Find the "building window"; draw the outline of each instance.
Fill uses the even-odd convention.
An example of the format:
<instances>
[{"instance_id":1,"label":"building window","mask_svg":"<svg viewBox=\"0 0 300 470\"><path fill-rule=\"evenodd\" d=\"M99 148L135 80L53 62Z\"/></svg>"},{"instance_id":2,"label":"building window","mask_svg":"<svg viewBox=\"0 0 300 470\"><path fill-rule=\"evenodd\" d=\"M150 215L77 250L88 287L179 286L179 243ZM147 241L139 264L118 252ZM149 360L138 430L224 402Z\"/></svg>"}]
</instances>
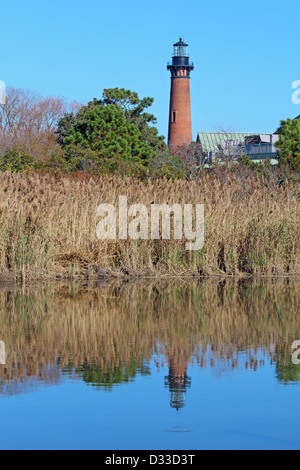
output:
<instances>
[{"instance_id":1,"label":"building window","mask_svg":"<svg viewBox=\"0 0 300 470\"><path fill-rule=\"evenodd\" d=\"M176 111L172 111L172 123L176 123Z\"/></svg>"}]
</instances>

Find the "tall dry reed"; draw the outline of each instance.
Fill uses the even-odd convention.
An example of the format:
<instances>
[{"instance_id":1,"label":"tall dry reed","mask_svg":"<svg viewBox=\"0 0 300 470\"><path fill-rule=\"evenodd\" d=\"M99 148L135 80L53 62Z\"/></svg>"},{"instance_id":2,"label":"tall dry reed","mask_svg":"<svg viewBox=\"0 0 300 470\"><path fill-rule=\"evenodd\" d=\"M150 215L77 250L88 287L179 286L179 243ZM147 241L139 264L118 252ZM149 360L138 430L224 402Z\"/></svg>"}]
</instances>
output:
<instances>
[{"instance_id":1,"label":"tall dry reed","mask_svg":"<svg viewBox=\"0 0 300 470\"><path fill-rule=\"evenodd\" d=\"M208 275L215 274L238 275L279 275L300 273L299 250L300 216L299 189L295 184L284 182L280 187L260 176L242 177L224 171L223 175L205 174L197 181L168 181L163 179L144 183L132 178L123 179L111 176L95 178L56 177L49 175L34 174L18 175L7 173L0 173L0 271L3 276L11 273L24 280L29 277L53 276L57 275L72 276L80 275L89 276L97 275L99 268L106 268L117 274L133 271L142 275ZM148 208L153 203L205 204L205 247L196 253L185 251L185 240L99 241L96 236L97 215L96 210L99 204L106 203L117 205L120 195L127 196L129 205L136 203L145 204Z\"/></svg>"}]
</instances>

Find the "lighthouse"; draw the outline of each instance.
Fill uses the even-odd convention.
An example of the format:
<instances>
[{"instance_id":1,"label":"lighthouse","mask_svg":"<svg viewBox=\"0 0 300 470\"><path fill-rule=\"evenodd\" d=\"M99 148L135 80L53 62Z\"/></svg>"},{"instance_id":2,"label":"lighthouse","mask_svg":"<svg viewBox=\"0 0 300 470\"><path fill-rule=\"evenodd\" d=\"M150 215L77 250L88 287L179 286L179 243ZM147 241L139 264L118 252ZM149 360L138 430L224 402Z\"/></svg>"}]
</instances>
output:
<instances>
[{"instance_id":1,"label":"lighthouse","mask_svg":"<svg viewBox=\"0 0 300 470\"><path fill-rule=\"evenodd\" d=\"M167 68L171 73L171 85L170 106L169 121L168 144L170 148L175 148L185 144L190 144L192 141L192 128L191 109L190 86L190 73L194 68L194 64L189 61L188 46L181 37L178 42L174 45L174 51L172 59L172 62L168 63Z\"/></svg>"}]
</instances>

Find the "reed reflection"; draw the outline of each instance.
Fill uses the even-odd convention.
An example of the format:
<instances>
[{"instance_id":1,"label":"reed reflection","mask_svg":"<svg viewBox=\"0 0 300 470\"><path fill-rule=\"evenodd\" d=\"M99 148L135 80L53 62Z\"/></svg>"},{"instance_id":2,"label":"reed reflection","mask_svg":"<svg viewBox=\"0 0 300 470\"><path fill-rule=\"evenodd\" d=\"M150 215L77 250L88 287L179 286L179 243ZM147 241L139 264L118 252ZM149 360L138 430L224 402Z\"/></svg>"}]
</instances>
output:
<instances>
[{"instance_id":1,"label":"reed reflection","mask_svg":"<svg viewBox=\"0 0 300 470\"><path fill-rule=\"evenodd\" d=\"M169 372L164 384L170 389L172 407L179 410L184 406L187 389L192 385L187 368L192 364L201 368L212 368L218 375L243 368L254 371L268 363L274 366L277 379L284 383L299 381L300 367L291 363L290 347L294 340L300 336L299 313L299 281L285 281L281 282L217 281L206 281L139 283L130 285L122 283L104 286L56 286L0 291L0 336L6 347L5 364L0 365L0 393L20 393L40 385L56 385L67 375L98 388L110 390L119 384L133 381L137 375L151 375L150 360L154 360L157 367L168 364Z\"/></svg>"}]
</instances>

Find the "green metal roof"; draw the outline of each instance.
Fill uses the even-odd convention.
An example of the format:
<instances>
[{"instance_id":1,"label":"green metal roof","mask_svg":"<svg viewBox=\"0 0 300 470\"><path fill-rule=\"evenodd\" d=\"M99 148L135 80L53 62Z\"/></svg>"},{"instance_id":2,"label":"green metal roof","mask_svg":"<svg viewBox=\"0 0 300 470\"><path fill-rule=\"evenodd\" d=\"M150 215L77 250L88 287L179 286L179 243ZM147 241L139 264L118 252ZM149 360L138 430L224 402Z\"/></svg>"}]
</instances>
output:
<instances>
[{"instance_id":1,"label":"green metal roof","mask_svg":"<svg viewBox=\"0 0 300 470\"><path fill-rule=\"evenodd\" d=\"M253 154L249 155L250 159L254 161L260 161L274 159L277 161L278 157L277 153L263 153L259 154Z\"/></svg>"},{"instance_id":2,"label":"green metal roof","mask_svg":"<svg viewBox=\"0 0 300 470\"><path fill-rule=\"evenodd\" d=\"M244 143L245 137L253 135L260 135L265 133L242 133L210 132L199 132L198 135L198 140L202 144L202 148L205 153L213 152L217 152L219 149L219 145L227 141L231 141L240 142Z\"/></svg>"},{"instance_id":3,"label":"green metal roof","mask_svg":"<svg viewBox=\"0 0 300 470\"><path fill-rule=\"evenodd\" d=\"M271 159L269 159L269 163L273 166L278 165L278 160L273 158ZM254 163L263 163L267 160L265 159L256 159L251 161ZM214 164L207 163L204 166L205 169L209 169L214 166L212 165ZM224 165L225 163L226 162L223 161L219 162L219 165ZM239 164L236 160L234 163L238 165Z\"/></svg>"},{"instance_id":4,"label":"green metal roof","mask_svg":"<svg viewBox=\"0 0 300 470\"><path fill-rule=\"evenodd\" d=\"M273 158L265 157L267 158L259 159L250 159L255 163L263 163L268 159L270 164L273 165L278 165L278 160Z\"/></svg>"}]
</instances>

